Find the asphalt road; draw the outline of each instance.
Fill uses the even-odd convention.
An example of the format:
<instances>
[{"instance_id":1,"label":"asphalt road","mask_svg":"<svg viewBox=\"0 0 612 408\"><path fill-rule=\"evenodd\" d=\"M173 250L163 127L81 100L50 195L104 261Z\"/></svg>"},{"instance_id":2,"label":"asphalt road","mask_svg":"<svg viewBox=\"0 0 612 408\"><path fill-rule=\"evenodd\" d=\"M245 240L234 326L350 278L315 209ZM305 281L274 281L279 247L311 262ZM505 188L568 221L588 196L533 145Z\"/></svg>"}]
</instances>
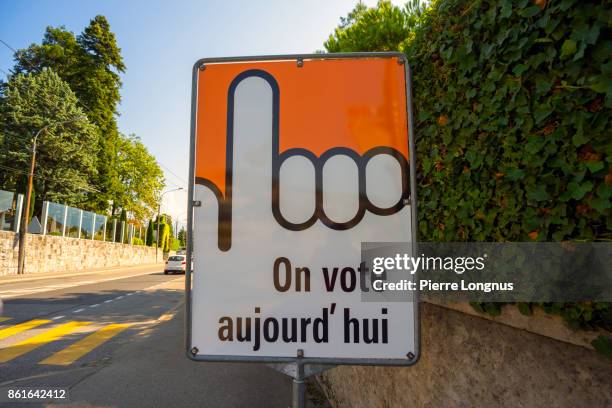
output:
<instances>
[{"instance_id":1,"label":"asphalt road","mask_svg":"<svg viewBox=\"0 0 612 408\"><path fill-rule=\"evenodd\" d=\"M290 403L291 380L263 364L240 364L195 363L185 358L183 348L183 297L184 275L164 275L160 267L122 269L69 277L65 276L31 280L0 280L0 295L4 300L4 309L0 322L0 406L107 407L287 407ZM67 398L32 402L7 398L10 390L67 389Z\"/></svg>"}]
</instances>

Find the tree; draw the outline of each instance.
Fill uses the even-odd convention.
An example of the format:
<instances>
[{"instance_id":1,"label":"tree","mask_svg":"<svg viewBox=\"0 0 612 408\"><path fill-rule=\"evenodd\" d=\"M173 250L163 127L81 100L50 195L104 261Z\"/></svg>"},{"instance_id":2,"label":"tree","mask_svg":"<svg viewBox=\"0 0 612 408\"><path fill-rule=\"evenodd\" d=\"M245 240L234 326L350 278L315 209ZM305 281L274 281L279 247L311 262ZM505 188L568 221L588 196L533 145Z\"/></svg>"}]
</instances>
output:
<instances>
[{"instance_id":1,"label":"tree","mask_svg":"<svg viewBox=\"0 0 612 408\"><path fill-rule=\"evenodd\" d=\"M181 228L179 232L178 231L178 236L179 246L184 248L185 246L186 248L186 232L185 228Z\"/></svg>"},{"instance_id":2,"label":"tree","mask_svg":"<svg viewBox=\"0 0 612 408\"><path fill-rule=\"evenodd\" d=\"M127 136L120 134L116 162L120 185L118 200L114 205L130 212L138 222L149 218L155 210L159 201L161 192L164 186L164 180L163 173L156 160L149 152L137 136L133 135Z\"/></svg>"},{"instance_id":3,"label":"tree","mask_svg":"<svg viewBox=\"0 0 612 408\"><path fill-rule=\"evenodd\" d=\"M68 85L52 69L43 69L40 73L12 75L0 94L0 132L3 136L0 148L0 186L10 190L25 191L28 170L30 166L32 139L41 128L47 127L38 137L34 188L38 202L36 208L40 208L40 203L45 200L65 203L71 205L78 205L84 202L95 189L89 182L96 174L95 161L97 152L95 146L97 128L90 123L77 103L77 98Z\"/></svg>"},{"instance_id":4,"label":"tree","mask_svg":"<svg viewBox=\"0 0 612 408\"><path fill-rule=\"evenodd\" d=\"M412 28L418 21L419 15L423 12L424 8L419 0L409 1L403 9L386 0L380 0L376 6L371 8L360 2L355 7L346 17L341 18L341 23L330 36L324 45L328 52L392 51L400 50L400 44L407 40Z\"/></svg>"},{"instance_id":5,"label":"tree","mask_svg":"<svg viewBox=\"0 0 612 408\"><path fill-rule=\"evenodd\" d=\"M155 227L152 219L150 219L148 225L146 233L146 237L145 244L148 246L153 246L154 242L154 229Z\"/></svg>"},{"instance_id":6,"label":"tree","mask_svg":"<svg viewBox=\"0 0 612 408\"><path fill-rule=\"evenodd\" d=\"M169 227L169 232L172 238L174 235L174 229L172 216L169 214L164 214L165 223L167 223Z\"/></svg>"},{"instance_id":7,"label":"tree","mask_svg":"<svg viewBox=\"0 0 612 408\"><path fill-rule=\"evenodd\" d=\"M160 235L160 247L162 248L163 252L169 252L171 243L171 238L169 224L165 222L161 224Z\"/></svg>"},{"instance_id":8,"label":"tree","mask_svg":"<svg viewBox=\"0 0 612 408\"><path fill-rule=\"evenodd\" d=\"M157 242L159 242L159 247L162 248L163 252L167 252L170 250L172 243L172 234L171 219L169 215L165 214L161 214L158 218L157 216L154 226L156 232L159 228L159 241L155 240L152 245L157 245Z\"/></svg>"},{"instance_id":9,"label":"tree","mask_svg":"<svg viewBox=\"0 0 612 408\"><path fill-rule=\"evenodd\" d=\"M15 55L16 64L13 73L40 72L45 68L52 68L68 83L77 96L91 122L97 125L97 139L92 145L96 146L98 151L96 163L97 172L94 183L100 192L89 196L89 208L101 211L106 210L111 202L120 201L120 186L115 164L119 136L116 123L116 109L120 99L119 91L121 84L119 73L126 70L114 35L110 30L110 25L104 16L96 16L78 37L62 27L56 28L48 27L41 44L32 44L26 49L17 51Z\"/></svg>"}]
</instances>

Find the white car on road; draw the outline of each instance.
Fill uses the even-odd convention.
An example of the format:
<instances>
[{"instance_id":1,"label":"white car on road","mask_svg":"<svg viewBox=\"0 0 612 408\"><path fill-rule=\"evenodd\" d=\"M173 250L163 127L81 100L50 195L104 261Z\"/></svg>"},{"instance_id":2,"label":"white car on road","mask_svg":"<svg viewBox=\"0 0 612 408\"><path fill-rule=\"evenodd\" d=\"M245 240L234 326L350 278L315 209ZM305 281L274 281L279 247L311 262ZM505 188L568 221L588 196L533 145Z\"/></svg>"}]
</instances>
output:
<instances>
[{"instance_id":1,"label":"white car on road","mask_svg":"<svg viewBox=\"0 0 612 408\"><path fill-rule=\"evenodd\" d=\"M175 273L179 272L184 274L186 270L186 255L174 255L169 257L165 264L164 274Z\"/></svg>"}]
</instances>

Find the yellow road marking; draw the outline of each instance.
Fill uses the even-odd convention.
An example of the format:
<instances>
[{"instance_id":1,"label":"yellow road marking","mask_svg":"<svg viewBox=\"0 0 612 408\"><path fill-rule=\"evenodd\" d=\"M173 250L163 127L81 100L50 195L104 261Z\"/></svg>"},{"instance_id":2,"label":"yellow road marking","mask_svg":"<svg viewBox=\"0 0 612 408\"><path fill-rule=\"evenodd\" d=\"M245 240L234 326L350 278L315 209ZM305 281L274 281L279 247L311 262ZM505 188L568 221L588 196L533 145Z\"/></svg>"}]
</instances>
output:
<instances>
[{"instance_id":1,"label":"yellow road marking","mask_svg":"<svg viewBox=\"0 0 612 408\"><path fill-rule=\"evenodd\" d=\"M51 322L51 320L46 320L34 319L36 320L31 320L23 323L8 327L0 330L0 340L13 335L35 327Z\"/></svg>"},{"instance_id":2,"label":"yellow road marking","mask_svg":"<svg viewBox=\"0 0 612 408\"><path fill-rule=\"evenodd\" d=\"M3 322L11 319L10 317L0 316L0 322Z\"/></svg>"},{"instance_id":3,"label":"yellow road marking","mask_svg":"<svg viewBox=\"0 0 612 408\"><path fill-rule=\"evenodd\" d=\"M66 348L52 355L38 364L57 365L66 366L71 364L83 356L110 339L129 327L131 324L110 324L80 340Z\"/></svg>"},{"instance_id":4,"label":"yellow road marking","mask_svg":"<svg viewBox=\"0 0 612 408\"><path fill-rule=\"evenodd\" d=\"M8 362L39 347L51 342L55 341L79 328L90 324L90 322L76 322L72 321L53 328L35 336L0 350L0 363Z\"/></svg>"}]
</instances>

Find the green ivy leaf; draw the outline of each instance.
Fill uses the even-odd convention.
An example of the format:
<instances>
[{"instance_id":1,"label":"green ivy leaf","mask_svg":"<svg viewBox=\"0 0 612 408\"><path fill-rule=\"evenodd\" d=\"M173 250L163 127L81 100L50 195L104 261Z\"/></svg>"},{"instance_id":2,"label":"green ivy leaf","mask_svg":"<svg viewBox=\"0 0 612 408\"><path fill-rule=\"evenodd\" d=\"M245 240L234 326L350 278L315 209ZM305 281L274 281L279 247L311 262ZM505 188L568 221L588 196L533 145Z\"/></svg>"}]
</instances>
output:
<instances>
[{"instance_id":1,"label":"green ivy leaf","mask_svg":"<svg viewBox=\"0 0 612 408\"><path fill-rule=\"evenodd\" d=\"M561 59L565 59L572 55L576 52L577 48L577 44L574 40L568 39L569 40L565 40L561 48L561 52L560 57Z\"/></svg>"},{"instance_id":2,"label":"green ivy leaf","mask_svg":"<svg viewBox=\"0 0 612 408\"><path fill-rule=\"evenodd\" d=\"M523 64L519 64L513 68L512 72L517 76L519 76L529 68L525 65Z\"/></svg>"},{"instance_id":3,"label":"green ivy leaf","mask_svg":"<svg viewBox=\"0 0 612 408\"><path fill-rule=\"evenodd\" d=\"M532 5L532 6L526 8L522 10L521 11L519 14L524 17L532 17L541 12L540 8L536 5Z\"/></svg>"},{"instance_id":4,"label":"green ivy leaf","mask_svg":"<svg viewBox=\"0 0 612 408\"><path fill-rule=\"evenodd\" d=\"M543 79L539 79L536 83L536 91L539 93L543 94L547 92L551 89L553 84L549 80Z\"/></svg>"},{"instance_id":5,"label":"green ivy leaf","mask_svg":"<svg viewBox=\"0 0 612 408\"><path fill-rule=\"evenodd\" d=\"M540 123L552 113L553 109L548 103L543 103L538 105L535 109L533 113L536 123Z\"/></svg>"},{"instance_id":6,"label":"green ivy leaf","mask_svg":"<svg viewBox=\"0 0 612 408\"><path fill-rule=\"evenodd\" d=\"M575 29L572 34L572 39L590 44L595 44L600 33L601 26L597 23L590 27L588 25L584 24Z\"/></svg>"},{"instance_id":7,"label":"green ivy leaf","mask_svg":"<svg viewBox=\"0 0 612 408\"><path fill-rule=\"evenodd\" d=\"M612 77L605 75L601 75L594 77L591 81L590 88L595 91L599 93L605 93L608 97L612 97Z\"/></svg>"},{"instance_id":8,"label":"green ivy leaf","mask_svg":"<svg viewBox=\"0 0 612 408\"><path fill-rule=\"evenodd\" d=\"M595 161L593 162L587 162L586 165L589 170L593 173L594 173L604 168L604 163L601 161Z\"/></svg>"},{"instance_id":9,"label":"green ivy leaf","mask_svg":"<svg viewBox=\"0 0 612 408\"><path fill-rule=\"evenodd\" d=\"M589 141L589 137L584 132L582 126L578 123L576 124L577 128L576 131L572 138L572 142L575 147L578 147L588 142Z\"/></svg>"},{"instance_id":10,"label":"green ivy leaf","mask_svg":"<svg viewBox=\"0 0 612 408\"><path fill-rule=\"evenodd\" d=\"M529 303L521 302L517 304L520 313L527 316L532 316L533 314L533 312Z\"/></svg>"},{"instance_id":11,"label":"green ivy leaf","mask_svg":"<svg viewBox=\"0 0 612 408\"><path fill-rule=\"evenodd\" d=\"M602 214L612 207L612 204L609 199L605 199L600 197L598 197L591 200L590 201L590 206Z\"/></svg>"},{"instance_id":12,"label":"green ivy leaf","mask_svg":"<svg viewBox=\"0 0 612 408\"><path fill-rule=\"evenodd\" d=\"M612 338L603 335L599 335L598 337L591 342L591 345L600 353L608 358L612 359Z\"/></svg>"},{"instance_id":13,"label":"green ivy leaf","mask_svg":"<svg viewBox=\"0 0 612 408\"><path fill-rule=\"evenodd\" d=\"M484 311L491 316L495 317L501 315L501 305L498 303L484 303Z\"/></svg>"},{"instance_id":14,"label":"green ivy leaf","mask_svg":"<svg viewBox=\"0 0 612 408\"><path fill-rule=\"evenodd\" d=\"M550 196L546 190L546 185L542 184L539 184L532 190L527 193L527 198L536 201L543 201L548 200Z\"/></svg>"},{"instance_id":15,"label":"green ivy leaf","mask_svg":"<svg viewBox=\"0 0 612 408\"><path fill-rule=\"evenodd\" d=\"M597 189L597 195L602 198L605 199L610 199L612 196L612 185L609 185L605 183L602 183Z\"/></svg>"},{"instance_id":16,"label":"green ivy leaf","mask_svg":"<svg viewBox=\"0 0 612 408\"><path fill-rule=\"evenodd\" d=\"M525 177L525 172L522 170L517 168L513 168L506 171L507 174L509 179L513 181L516 181L521 179Z\"/></svg>"},{"instance_id":17,"label":"green ivy leaf","mask_svg":"<svg viewBox=\"0 0 612 408\"><path fill-rule=\"evenodd\" d=\"M500 17L506 19L504 18L508 18L512 13L512 2L510 1L505 1L502 6L500 12Z\"/></svg>"},{"instance_id":18,"label":"green ivy leaf","mask_svg":"<svg viewBox=\"0 0 612 408\"><path fill-rule=\"evenodd\" d=\"M592 182L586 181L581 184L574 182L568 183L567 190L569 193L571 198L575 200L579 200L583 198L588 192L592 190L593 186Z\"/></svg>"}]
</instances>

